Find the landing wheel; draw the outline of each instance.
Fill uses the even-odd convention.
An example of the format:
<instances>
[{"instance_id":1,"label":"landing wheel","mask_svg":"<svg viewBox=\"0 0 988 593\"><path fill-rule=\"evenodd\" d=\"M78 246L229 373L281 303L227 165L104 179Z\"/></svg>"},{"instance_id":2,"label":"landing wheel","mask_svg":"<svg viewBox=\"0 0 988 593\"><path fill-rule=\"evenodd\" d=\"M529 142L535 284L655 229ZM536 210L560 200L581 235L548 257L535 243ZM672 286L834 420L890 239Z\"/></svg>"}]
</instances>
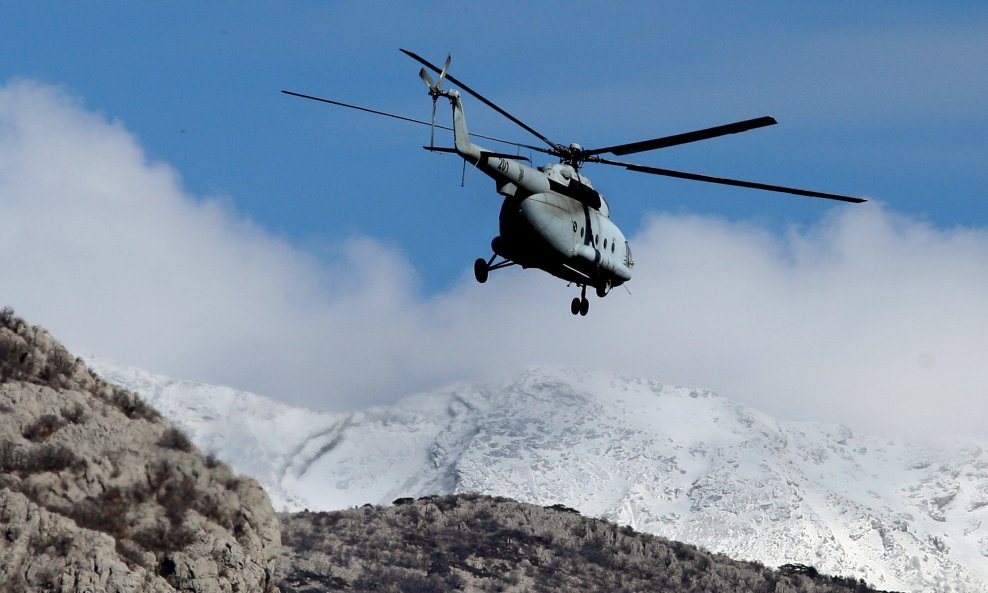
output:
<instances>
[{"instance_id":1,"label":"landing wheel","mask_svg":"<svg viewBox=\"0 0 988 593\"><path fill-rule=\"evenodd\" d=\"M486 260L482 258L478 258L474 264L474 271L477 282L482 284L486 282L489 276L490 269Z\"/></svg>"},{"instance_id":2,"label":"landing wheel","mask_svg":"<svg viewBox=\"0 0 988 593\"><path fill-rule=\"evenodd\" d=\"M581 285L581 296L573 299L571 303L571 313L574 315L587 316L589 309L589 302L586 296L587 285Z\"/></svg>"}]
</instances>

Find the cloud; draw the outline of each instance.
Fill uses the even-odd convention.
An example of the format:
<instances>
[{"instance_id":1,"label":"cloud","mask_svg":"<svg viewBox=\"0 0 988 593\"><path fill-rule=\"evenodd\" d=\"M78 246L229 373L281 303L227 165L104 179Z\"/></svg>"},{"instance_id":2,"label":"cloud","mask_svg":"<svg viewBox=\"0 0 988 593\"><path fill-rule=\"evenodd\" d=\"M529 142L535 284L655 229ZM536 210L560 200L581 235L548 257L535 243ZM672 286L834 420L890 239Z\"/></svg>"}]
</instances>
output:
<instances>
[{"instance_id":1,"label":"cloud","mask_svg":"<svg viewBox=\"0 0 988 593\"><path fill-rule=\"evenodd\" d=\"M983 306L988 295L988 233L961 228L942 231L871 204L857 208L847 208L811 229L794 230L786 237L772 237L761 230L704 219L659 216L646 229L640 249L658 256L639 271L655 313L637 312L657 335L673 338L655 349L658 376L664 366L679 382L705 385L782 417L840 421L862 430L872 427L894 433L963 431L972 434L984 434L976 418L988 410L984 402L986 371L982 361L988 345L988 317Z\"/></svg>"},{"instance_id":2,"label":"cloud","mask_svg":"<svg viewBox=\"0 0 988 593\"><path fill-rule=\"evenodd\" d=\"M227 384L320 409L355 409L456 380L511 372L525 366L546 363L609 369L667 382L708 388L782 418L843 422L860 431L894 434L983 433L988 351L988 233L984 229L938 228L875 204L837 209L812 228L795 228L782 235L750 224L686 215L653 215L631 241L638 263L629 294L620 288L602 302L594 298L589 318L572 318L568 304L576 290L537 271L513 269L495 272L486 286L477 285L465 268L463 280L441 294L421 294L414 266L401 254L374 239L355 237L335 245L333 255L317 257L241 217L227 200L188 195L176 170L150 160L126 129L52 87L21 81L0 87L0 299L30 321L44 325L71 348L176 377Z\"/></svg>"}]
</instances>

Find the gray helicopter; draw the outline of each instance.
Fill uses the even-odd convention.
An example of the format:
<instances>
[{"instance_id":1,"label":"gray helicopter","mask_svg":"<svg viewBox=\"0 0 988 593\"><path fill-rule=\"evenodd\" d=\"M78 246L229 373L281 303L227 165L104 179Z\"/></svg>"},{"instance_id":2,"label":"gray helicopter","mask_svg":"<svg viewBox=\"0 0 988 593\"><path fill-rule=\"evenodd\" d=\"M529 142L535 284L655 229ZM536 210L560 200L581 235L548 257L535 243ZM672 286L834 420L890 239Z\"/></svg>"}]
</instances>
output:
<instances>
[{"instance_id":1,"label":"gray helicopter","mask_svg":"<svg viewBox=\"0 0 988 593\"><path fill-rule=\"evenodd\" d=\"M491 271L515 265L540 269L579 287L582 293L571 301L571 314L585 316L589 310L586 287L593 287L600 298L631 279L634 263L630 245L621 231L611 220L608 203L579 170L585 162L618 166L643 173L855 203L866 202L862 198L704 175L628 163L601 157L603 153L620 156L674 146L741 132L776 124L775 118L766 116L679 134L601 148L586 149L577 144L562 145L552 141L449 74L450 55L441 69L411 51L401 49L403 53L425 66L419 73L433 100L432 121L428 122L333 100L287 91L283 93L402 120L432 126L432 137L426 150L457 154L494 180L497 192L504 197L499 217L499 235L492 240L493 255L488 259L478 258L473 265L476 281L485 283ZM455 89L442 89L446 79L541 140L547 146L535 146L468 132L460 93ZM531 160L522 156L490 150L473 143L472 136L556 156L560 162L546 164L537 169L526 164ZM452 128L435 123L436 105L440 97L447 99L452 106L453 124ZM453 131L454 147L437 147L434 143L435 127ZM432 79L426 68L439 75L437 80Z\"/></svg>"}]
</instances>

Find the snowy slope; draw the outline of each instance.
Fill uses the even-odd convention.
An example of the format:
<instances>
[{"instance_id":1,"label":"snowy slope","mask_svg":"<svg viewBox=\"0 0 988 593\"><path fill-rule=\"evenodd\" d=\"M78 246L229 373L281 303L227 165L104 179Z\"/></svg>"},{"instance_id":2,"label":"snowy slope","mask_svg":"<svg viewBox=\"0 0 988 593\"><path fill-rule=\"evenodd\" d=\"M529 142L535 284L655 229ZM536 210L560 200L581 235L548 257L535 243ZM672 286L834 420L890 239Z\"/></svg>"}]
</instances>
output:
<instances>
[{"instance_id":1,"label":"snowy slope","mask_svg":"<svg viewBox=\"0 0 988 593\"><path fill-rule=\"evenodd\" d=\"M770 565L792 562L811 564L826 572L863 578L878 587L908 591L988 592L988 443L967 441L909 444L856 434L841 426L782 422L706 391L677 388L607 373L535 368L499 384L465 384L404 399L395 405L347 415L324 414L287 407L262 397L223 388L174 381L133 369L119 369L93 360L91 366L106 378L136 391L187 431L198 446L262 481L279 508L331 509L434 493L481 492L541 504L560 503L646 531Z\"/></svg>"}]
</instances>

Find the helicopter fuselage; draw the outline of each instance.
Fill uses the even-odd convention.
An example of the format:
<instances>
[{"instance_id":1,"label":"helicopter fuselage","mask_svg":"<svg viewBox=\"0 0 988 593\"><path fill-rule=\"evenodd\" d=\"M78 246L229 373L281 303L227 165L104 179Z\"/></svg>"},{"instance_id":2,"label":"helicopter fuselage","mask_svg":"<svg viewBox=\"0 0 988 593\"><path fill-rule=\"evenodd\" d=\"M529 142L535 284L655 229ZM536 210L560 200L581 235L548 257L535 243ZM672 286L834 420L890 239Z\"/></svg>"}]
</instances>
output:
<instances>
[{"instance_id":1,"label":"helicopter fuselage","mask_svg":"<svg viewBox=\"0 0 988 593\"><path fill-rule=\"evenodd\" d=\"M495 181L498 193L504 197L499 224L500 233L492 242L493 251L506 260L527 267L538 268L569 282L596 288L599 296L631 279L633 263L630 246L620 229L610 220L608 203L575 168L566 164L548 164L538 169L528 166L519 160L495 153L473 143L470 139L458 93L450 90L447 94L453 107L455 152Z\"/></svg>"},{"instance_id":2,"label":"helicopter fuselage","mask_svg":"<svg viewBox=\"0 0 988 593\"><path fill-rule=\"evenodd\" d=\"M620 229L599 210L566 195L552 191L529 194L511 186L499 186L499 190L505 197L499 218L500 234L492 243L495 253L522 266L539 268L569 282L601 288L604 292L631 279L631 264L630 247Z\"/></svg>"}]
</instances>

